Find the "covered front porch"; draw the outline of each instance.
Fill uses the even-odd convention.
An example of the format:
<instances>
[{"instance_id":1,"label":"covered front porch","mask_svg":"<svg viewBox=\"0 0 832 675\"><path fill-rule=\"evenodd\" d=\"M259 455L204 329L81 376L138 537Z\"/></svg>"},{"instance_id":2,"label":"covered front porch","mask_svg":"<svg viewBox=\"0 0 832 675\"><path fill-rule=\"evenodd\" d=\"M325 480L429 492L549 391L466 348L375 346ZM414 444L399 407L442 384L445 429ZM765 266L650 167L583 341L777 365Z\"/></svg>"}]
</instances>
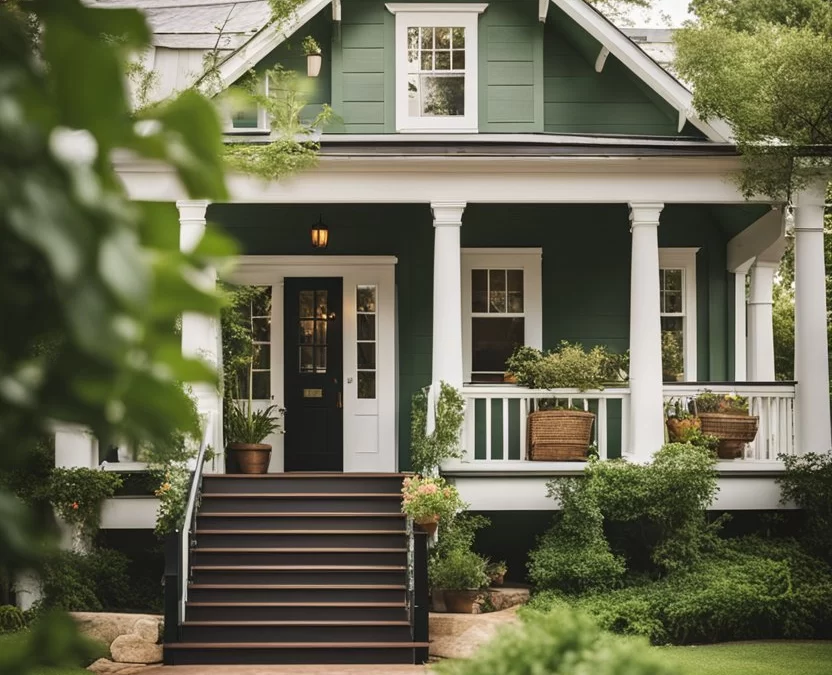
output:
<instances>
[{"instance_id":1,"label":"covered front porch","mask_svg":"<svg viewBox=\"0 0 832 675\"><path fill-rule=\"evenodd\" d=\"M737 167L735 157L541 157L359 156L341 148L322 156L320 168L302 176L268 184L243 176L232 178L233 203L180 202L183 247L198 241L207 220L218 222L243 242L239 270L227 279L256 284L270 283L281 297L287 277L334 277L344 279L343 414L363 417L364 429L386 430L369 443L389 458L375 470L409 469L410 399L417 390L445 381L459 388L468 400L464 458L444 466L466 494L466 481L581 471L581 462L560 466L526 460L523 418L537 399L553 395L502 383L501 368L490 363L507 344L483 325L488 319L522 325L522 343L549 349L563 340L631 352L628 386L588 392L560 392L599 415L593 438L599 455L647 462L664 441L663 403L670 397L689 397L704 389L745 394L761 419L759 434L742 459L719 466L726 475L772 475L781 468L776 456L830 447L822 242L822 189L802 194L793 215L797 274L797 383L774 383L771 308L772 275L785 241L786 218L769 204L745 202L729 180ZM372 367L358 337L357 289L366 283L331 270L340 265L362 271L379 263L389 267L391 292L377 320L389 327L371 349L377 365ZM210 359L219 335L202 318L185 318L183 348ZM683 365L671 382L662 375L662 331L676 331L682 339ZM135 198L165 193L159 178L127 167L121 173ZM285 394L285 344L271 350L272 395L277 401ZM371 405L358 397L358 374L377 367L376 377L388 383ZM473 306L484 274L504 279L487 292L505 293L496 311ZM309 229L321 219L330 229L327 249L313 249ZM366 432L350 436L344 426L344 456L367 441ZM219 406L214 392L200 392L203 406ZM286 323L272 312L279 341ZM525 508L513 489L514 508ZM369 416L358 411L365 405L375 406ZM502 501L491 492L492 509Z\"/></svg>"}]
</instances>

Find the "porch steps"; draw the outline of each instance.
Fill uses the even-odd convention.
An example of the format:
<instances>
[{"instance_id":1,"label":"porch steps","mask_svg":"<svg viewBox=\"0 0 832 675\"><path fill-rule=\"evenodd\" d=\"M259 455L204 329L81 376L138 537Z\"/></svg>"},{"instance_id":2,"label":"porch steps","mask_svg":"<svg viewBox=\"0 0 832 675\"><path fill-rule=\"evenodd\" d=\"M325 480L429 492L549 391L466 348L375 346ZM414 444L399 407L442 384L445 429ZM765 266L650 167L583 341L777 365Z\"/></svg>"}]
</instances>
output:
<instances>
[{"instance_id":1,"label":"porch steps","mask_svg":"<svg viewBox=\"0 0 832 675\"><path fill-rule=\"evenodd\" d=\"M407 604L407 547L406 520L399 509L402 474L328 474L300 473L255 475L205 475L192 545L190 579L184 622L180 627L178 641L165 645L165 661L170 665L295 664L413 664L417 652L428 645L414 642Z\"/></svg>"}]
</instances>

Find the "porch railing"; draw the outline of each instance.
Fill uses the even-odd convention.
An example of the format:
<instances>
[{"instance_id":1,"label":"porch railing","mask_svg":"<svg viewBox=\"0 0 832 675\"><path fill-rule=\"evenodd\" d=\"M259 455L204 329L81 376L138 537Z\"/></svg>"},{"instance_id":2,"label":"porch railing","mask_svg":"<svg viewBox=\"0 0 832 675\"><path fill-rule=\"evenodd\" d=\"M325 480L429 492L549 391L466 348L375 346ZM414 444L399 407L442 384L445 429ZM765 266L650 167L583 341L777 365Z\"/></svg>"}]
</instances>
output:
<instances>
[{"instance_id":1,"label":"porch railing","mask_svg":"<svg viewBox=\"0 0 832 675\"><path fill-rule=\"evenodd\" d=\"M526 419L528 414L538 409L541 400L557 399L562 403L595 413L596 419L592 433L592 444L596 446L599 457L619 456L627 452L630 393L627 388L612 388L582 392L576 389L561 389L551 390L516 387L471 385L463 388L463 396L466 400L463 446L466 450L465 462L488 462L512 460L525 460L527 456L527 434Z\"/></svg>"},{"instance_id":2,"label":"porch railing","mask_svg":"<svg viewBox=\"0 0 832 675\"><path fill-rule=\"evenodd\" d=\"M698 394L706 390L719 394L734 393L749 399L749 414L759 416L759 426L757 435L754 441L746 446L744 459L759 461L776 461L779 454L792 455L796 453L795 424L795 384L788 382L776 382L772 383L692 383L666 384L664 388L665 401L678 400L685 406Z\"/></svg>"}]
</instances>

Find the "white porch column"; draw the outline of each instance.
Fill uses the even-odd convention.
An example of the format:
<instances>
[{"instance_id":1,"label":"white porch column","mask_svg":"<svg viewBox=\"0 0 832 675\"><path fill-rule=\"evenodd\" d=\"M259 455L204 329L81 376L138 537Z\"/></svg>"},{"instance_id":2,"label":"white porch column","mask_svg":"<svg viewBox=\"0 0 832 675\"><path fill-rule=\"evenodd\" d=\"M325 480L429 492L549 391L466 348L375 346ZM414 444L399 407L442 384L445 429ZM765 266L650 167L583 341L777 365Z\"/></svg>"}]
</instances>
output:
<instances>
[{"instance_id":1,"label":"white porch column","mask_svg":"<svg viewBox=\"0 0 832 675\"><path fill-rule=\"evenodd\" d=\"M630 318L630 388L631 392L629 458L641 462L648 461L664 442L661 341L658 235L659 218L664 205L659 203L631 203L630 208L632 243Z\"/></svg>"},{"instance_id":2,"label":"white porch column","mask_svg":"<svg viewBox=\"0 0 832 675\"><path fill-rule=\"evenodd\" d=\"M462 331L461 268L460 233L463 212L467 206L465 202L435 202L431 204L433 214L435 238L434 248L433 329L432 356L432 385L437 386L442 380L457 388L461 387L463 380Z\"/></svg>"},{"instance_id":3,"label":"white porch column","mask_svg":"<svg viewBox=\"0 0 832 675\"><path fill-rule=\"evenodd\" d=\"M773 288L774 278L778 268L778 263L762 261L757 259L751 268L751 278L748 308L747 377L750 382L771 382L775 380L773 321Z\"/></svg>"},{"instance_id":4,"label":"white porch column","mask_svg":"<svg viewBox=\"0 0 832 675\"><path fill-rule=\"evenodd\" d=\"M829 383L824 245L824 204L826 183L818 181L799 194L796 200L795 215L795 377L797 381L796 398L796 430L798 438L798 452L826 452L832 449L832 432L830 428Z\"/></svg>"},{"instance_id":5,"label":"white porch column","mask_svg":"<svg viewBox=\"0 0 832 675\"><path fill-rule=\"evenodd\" d=\"M747 310L746 287L747 274L751 265L747 263L734 270L735 282L735 306L734 347L735 359L734 380L738 382L747 381Z\"/></svg>"},{"instance_id":6,"label":"white porch column","mask_svg":"<svg viewBox=\"0 0 832 675\"><path fill-rule=\"evenodd\" d=\"M189 357L201 359L214 369L218 368L221 348L220 328L218 317L212 317L197 313L185 313L182 317L181 337L183 354ZM204 200L180 201L176 203L180 217L180 249L185 252L193 251L205 233L206 225L206 213L209 202ZM197 407L200 413L212 412L214 419L213 445L216 452L222 448L221 421L221 402L219 393L215 387L206 383L191 383L191 387L197 400ZM213 289L216 284L216 272L209 268L202 279L204 289ZM215 469L220 470L223 454L220 452Z\"/></svg>"}]
</instances>

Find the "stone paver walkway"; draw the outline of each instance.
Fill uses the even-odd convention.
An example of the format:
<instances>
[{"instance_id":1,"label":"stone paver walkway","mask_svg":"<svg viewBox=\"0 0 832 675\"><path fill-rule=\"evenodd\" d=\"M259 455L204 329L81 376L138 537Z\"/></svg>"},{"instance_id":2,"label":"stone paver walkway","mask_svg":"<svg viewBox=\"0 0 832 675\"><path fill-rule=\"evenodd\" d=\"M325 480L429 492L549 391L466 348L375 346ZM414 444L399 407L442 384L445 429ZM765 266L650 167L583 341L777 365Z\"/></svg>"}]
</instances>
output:
<instances>
[{"instance_id":1,"label":"stone paver walkway","mask_svg":"<svg viewBox=\"0 0 832 675\"><path fill-rule=\"evenodd\" d=\"M429 666L394 665L321 665L271 666L260 665L256 666L200 666L150 667L142 671L140 675L360 675L426 675L429 671Z\"/></svg>"}]
</instances>

